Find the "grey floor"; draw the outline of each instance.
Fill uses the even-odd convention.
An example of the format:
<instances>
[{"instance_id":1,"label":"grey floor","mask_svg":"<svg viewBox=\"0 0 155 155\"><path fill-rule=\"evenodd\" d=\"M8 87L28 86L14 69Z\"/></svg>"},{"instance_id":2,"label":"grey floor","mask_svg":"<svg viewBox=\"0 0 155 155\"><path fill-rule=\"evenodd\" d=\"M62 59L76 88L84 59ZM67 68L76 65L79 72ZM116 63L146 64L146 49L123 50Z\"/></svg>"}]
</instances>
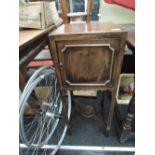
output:
<instances>
[{"instance_id":1,"label":"grey floor","mask_svg":"<svg viewBox=\"0 0 155 155\"><path fill-rule=\"evenodd\" d=\"M129 140L124 144L123 145L118 142L117 133L115 129L117 128L116 121L115 124L113 127L112 132L113 133L109 136L111 137L105 137L103 133L103 128L93 120L83 120L79 122L74 126L72 132L73 130L72 136L66 135L63 145L73 145L92 146L114 146L114 147L118 146L127 147L134 147L134 140ZM102 152L84 151L60 151L59 150L58 155L132 155L135 153L133 152Z\"/></svg>"},{"instance_id":2,"label":"grey floor","mask_svg":"<svg viewBox=\"0 0 155 155\"><path fill-rule=\"evenodd\" d=\"M98 123L93 120L90 120L87 119L83 120L74 125L74 126L72 130L72 135L70 136L67 134L64 141L62 145L77 145L94 146L126 146L133 147L134 145L134 140L129 140L124 144L123 145L119 143L117 136L117 131L115 126L115 128L113 127L111 135L109 137L105 137L104 132L104 128L98 124Z\"/></svg>"},{"instance_id":3,"label":"grey floor","mask_svg":"<svg viewBox=\"0 0 155 155\"><path fill-rule=\"evenodd\" d=\"M99 152L85 151L62 151L64 152L60 151L57 155L134 155L134 153L124 152Z\"/></svg>"},{"instance_id":4,"label":"grey floor","mask_svg":"<svg viewBox=\"0 0 155 155\"><path fill-rule=\"evenodd\" d=\"M131 139L127 141L123 144L120 144L118 140L118 125L114 116L114 119L112 125L111 134L108 138L104 135L104 131L105 127L99 124L94 120L85 118L75 123L72 127L72 134L71 136L67 134L66 135L62 145L81 146L98 146L121 147L134 147L135 145L134 139ZM59 150L57 154L58 155L134 155L134 152L104 152L84 151L75 151L63 150ZM74 118L76 115L76 113L73 107L72 106L72 111L71 118ZM124 114L127 108L127 105L125 105L126 107L122 107ZM42 153L40 152L38 152L38 155ZM23 155L25 155L24 152ZM31 154L32 153L28 154L31 155Z\"/></svg>"},{"instance_id":5,"label":"grey floor","mask_svg":"<svg viewBox=\"0 0 155 155\"><path fill-rule=\"evenodd\" d=\"M130 140L128 141L124 144L123 145L118 142L116 130L116 126L113 126L113 128L111 136L107 138L107 137L104 136L103 132L103 128L96 123L95 121L91 120L83 120L79 122L73 127L73 131L72 136L66 135L63 145L73 145L92 146L112 146L117 147L115 146L130 147L134 147L134 140ZM59 150L58 155L134 155L134 152L102 152L84 151L60 151Z\"/></svg>"},{"instance_id":6,"label":"grey floor","mask_svg":"<svg viewBox=\"0 0 155 155\"><path fill-rule=\"evenodd\" d=\"M83 119L77 122L76 122L72 128L72 135L70 136L67 134L64 140L62 145L70 145L75 146L73 145L92 146L100 146L119 147L134 147L135 145L134 139L130 139L123 144L120 144L118 140L118 125L115 119L114 118L112 126L111 135L108 137L107 138L104 134L104 126L102 126L95 121L96 120L88 119ZM61 149L58 153L58 155L134 155L134 152L102 152L84 151L61 151ZM121 107L124 112L126 111L127 107Z\"/></svg>"},{"instance_id":7,"label":"grey floor","mask_svg":"<svg viewBox=\"0 0 155 155\"><path fill-rule=\"evenodd\" d=\"M126 143L122 144L119 143L117 135L118 127L118 126L115 119L113 120L112 131L111 129L111 134L109 137L105 137L104 132L104 127L100 125L95 121L90 119L85 119L81 120L75 124L74 125L72 129L72 134L70 137L67 133L66 135L62 145L81 146L98 146L121 147L134 147L135 145L135 143L133 139L126 141ZM56 154L59 155L134 155L134 152L103 152L85 151L74 151L62 150L58 150L60 151ZM38 153L39 154L42 152Z\"/></svg>"}]
</instances>

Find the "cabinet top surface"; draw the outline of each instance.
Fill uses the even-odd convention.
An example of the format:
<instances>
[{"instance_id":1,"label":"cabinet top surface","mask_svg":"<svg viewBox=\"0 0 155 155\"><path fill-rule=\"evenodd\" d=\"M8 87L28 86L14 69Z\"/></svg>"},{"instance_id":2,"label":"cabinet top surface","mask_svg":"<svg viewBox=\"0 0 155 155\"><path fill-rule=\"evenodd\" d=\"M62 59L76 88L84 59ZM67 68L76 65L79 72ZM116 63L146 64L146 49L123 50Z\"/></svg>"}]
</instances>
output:
<instances>
[{"instance_id":1,"label":"cabinet top surface","mask_svg":"<svg viewBox=\"0 0 155 155\"><path fill-rule=\"evenodd\" d=\"M90 23L80 23L68 24L64 24L57 29L50 33L50 36L64 35L79 34L94 33L98 33L115 32L121 32L125 30L121 25L112 23L113 22L102 23L104 22L92 22Z\"/></svg>"}]
</instances>

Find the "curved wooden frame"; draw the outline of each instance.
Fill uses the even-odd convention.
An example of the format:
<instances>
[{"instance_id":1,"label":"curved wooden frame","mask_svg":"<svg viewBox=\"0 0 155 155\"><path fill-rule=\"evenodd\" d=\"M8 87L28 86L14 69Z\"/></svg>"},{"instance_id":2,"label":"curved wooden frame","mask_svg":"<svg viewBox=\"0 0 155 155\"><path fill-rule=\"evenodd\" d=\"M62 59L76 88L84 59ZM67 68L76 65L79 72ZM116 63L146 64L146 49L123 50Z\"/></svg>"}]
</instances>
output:
<instances>
[{"instance_id":1,"label":"curved wooden frame","mask_svg":"<svg viewBox=\"0 0 155 155\"><path fill-rule=\"evenodd\" d=\"M66 50L73 47L108 47L109 49L112 53L111 65L110 66L109 79L108 79L103 83L93 83L95 84L91 83L92 84L86 83L73 83L68 80L67 77L66 73L64 71L65 78L65 82L71 86L106 86L109 82L110 84L112 76L112 72L114 61L114 55L116 51L111 45L112 44L79 44L75 45L65 45L63 49L61 49L61 51L63 54L69 51ZM60 61L61 65L59 66L63 66L65 68L64 64L61 62Z\"/></svg>"}]
</instances>

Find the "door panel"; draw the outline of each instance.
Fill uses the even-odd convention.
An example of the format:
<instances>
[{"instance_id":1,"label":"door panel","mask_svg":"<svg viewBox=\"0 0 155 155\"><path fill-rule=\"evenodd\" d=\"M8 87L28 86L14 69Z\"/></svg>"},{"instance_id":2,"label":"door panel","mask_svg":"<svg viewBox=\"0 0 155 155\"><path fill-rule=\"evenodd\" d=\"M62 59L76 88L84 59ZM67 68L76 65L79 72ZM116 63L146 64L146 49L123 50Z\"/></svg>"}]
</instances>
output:
<instances>
[{"instance_id":1,"label":"door panel","mask_svg":"<svg viewBox=\"0 0 155 155\"><path fill-rule=\"evenodd\" d=\"M84 84L93 83L105 84L110 82L111 78L111 73L112 73L110 69L113 64L113 59L114 53L113 51L109 52L109 50L108 46L101 46L95 47L97 46L92 46L76 47L78 46L73 47L71 46L70 48L69 46L63 54L63 61L64 67L65 81L66 83L74 85L78 83Z\"/></svg>"},{"instance_id":2,"label":"door panel","mask_svg":"<svg viewBox=\"0 0 155 155\"><path fill-rule=\"evenodd\" d=\"M86 86L90 85L94 86L101 85L106 85L112 81L113 68L115 55L118 51L118 45L119 41L114 43L103 42L94 42L93 40L92 44L88 44L84 42L76 43L74 42L64 43L63 46L58 46L62 48L60 50L59 48L59 53L60 65L63 83L68 85L75 86L80 86L84 85Z\"/></svg>"}]
</instances>

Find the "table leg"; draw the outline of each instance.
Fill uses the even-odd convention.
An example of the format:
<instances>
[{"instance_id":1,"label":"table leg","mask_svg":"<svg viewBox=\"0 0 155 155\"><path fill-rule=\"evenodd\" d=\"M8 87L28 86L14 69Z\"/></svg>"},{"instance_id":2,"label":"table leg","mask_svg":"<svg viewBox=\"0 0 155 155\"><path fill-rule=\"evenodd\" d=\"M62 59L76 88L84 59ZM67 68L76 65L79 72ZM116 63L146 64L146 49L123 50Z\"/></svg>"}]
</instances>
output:
<instances>
[{"instance_id":1,"label":"table leg","mask_svg":"<svg viewBox=\"0 0 155 155\"><path fill-rule=\"evenodd\" d=\"M112 90L111 93L110 107L109 108L107 120L106 124L105 135L108 137L110 135L111 125L112 124L114 111L116 102L115 95L116 95L116 91L114 90Z\"/></svg>"}]
</instances>

